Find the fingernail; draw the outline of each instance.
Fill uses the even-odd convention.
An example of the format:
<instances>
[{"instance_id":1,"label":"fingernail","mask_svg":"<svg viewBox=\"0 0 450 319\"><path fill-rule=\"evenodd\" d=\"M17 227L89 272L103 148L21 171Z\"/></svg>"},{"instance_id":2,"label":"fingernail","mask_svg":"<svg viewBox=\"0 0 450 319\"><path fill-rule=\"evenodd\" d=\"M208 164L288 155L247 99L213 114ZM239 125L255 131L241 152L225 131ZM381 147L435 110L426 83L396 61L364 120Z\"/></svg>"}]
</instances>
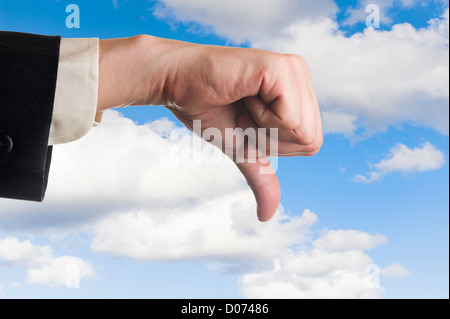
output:
<instances>
[{"instance_id":1,"label":"fingernail","mask_svg":"<svg viewBox=\"0 0 450 319\"><path fill-rule=\"evenodd\" d=\"M261 215L259 206L257 206L257 215L258 221L263 222L261 218Z\"/></svg>"}]
</instances>

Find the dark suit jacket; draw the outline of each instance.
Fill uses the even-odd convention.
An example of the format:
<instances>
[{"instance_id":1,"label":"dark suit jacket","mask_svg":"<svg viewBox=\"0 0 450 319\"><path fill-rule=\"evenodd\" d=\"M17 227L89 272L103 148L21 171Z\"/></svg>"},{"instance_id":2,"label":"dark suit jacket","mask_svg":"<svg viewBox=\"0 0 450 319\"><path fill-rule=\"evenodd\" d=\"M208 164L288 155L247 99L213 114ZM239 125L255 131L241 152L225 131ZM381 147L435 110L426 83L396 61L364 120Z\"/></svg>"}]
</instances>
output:
<instances>
[{"instance_id":1,"label":"dark suit jacket","mask_svg":"<svg viewBox=\"0 0 450 319\"><path fill-rule=\"evenodd\" d=\"M45 36L11 32L0 32L0 197L38 201L43 200L47 184L52 148L48 146L49 129L51 124L59 58L60 37Z\"/></svg>"}]
</instances>

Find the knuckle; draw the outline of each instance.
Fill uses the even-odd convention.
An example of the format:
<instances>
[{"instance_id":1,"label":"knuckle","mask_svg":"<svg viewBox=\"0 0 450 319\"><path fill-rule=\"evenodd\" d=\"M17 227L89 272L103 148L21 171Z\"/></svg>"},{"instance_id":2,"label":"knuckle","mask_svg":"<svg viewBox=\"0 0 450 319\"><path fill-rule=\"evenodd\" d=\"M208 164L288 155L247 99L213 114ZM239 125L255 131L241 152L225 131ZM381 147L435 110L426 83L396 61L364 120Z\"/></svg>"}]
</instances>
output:
<instances>
[{"instance_id":1,"label":"knuckle","mask_svg":"<svg viewBox=\"0 0 450 319\"><path fill-rule=\"evenodd\" d=\"M288 130L294 130L298 128L301 124L301 119L298 117L292 116L294 117L290 117L283 119L283 126Z\"/></svg>"},{"instance_id":2,"label":"knuckle","mask_svg":"<svg viewBox=\"0 0 450 319\"><path fill-rule=\"evenodd\" d=\"M290 61L296 65L305 66L307 65L306 61L302 56L295 54L288 54L285 56L289 57Z\"/></svg>"},{"instance_id":3,"label":"knuckle","mask_svg":"<svg viewBox=\"0 0 450 319\"><path fill-rule=\"evenodd\" d=\"M308 73L310 72L309 69L308 65L305 59L302 57L298 55L294 55L295 62L298 66L300 70L303 70L303 72Z\"/></svg>"},{"instance_id":4,"label":"knuckle","mask_svg":"<svg viewBox=\"0 0 450 319\"><path fill-rule=\"evenodd\" d=\"M315 153L319 151L322 146L323 142L323 134L320 126L312 125L306 125L308 124L300 126L297 130L294 130L295 142L303 148L306 152L310 152Z\"/></svg>"},{"instance_id":5,"label":"knuckle","mask_svg":"<svg viewBox=\"0 0 450 319\"><path fill-rule=\"evenodd\" d=\"M323 145L323 135L321 132L317 137L315 141L308 147L308 153L305 155L308 157L315 155L320 151Z\"/></svg>"},{"instance_id":6,"label":"knuckle","mask_svg":"<svg viewBox=\"0 0 450 319\"><path fill-rule=\"evenodd\" d=\"M296 138L297 142L298 143L302 145L313 145L316 140L317 136L317 134L316 130L308 129L304 130L303 130L300 132L301 133L296 135L297 139Z\"/></svg>"},{"instance_id":7,"label":"knuckle","mask_svg":"<svg viewBox=\"0 0 450 319\"><path fill-rule=\"evenodd\" d=\"M277 66L283 68L290 68L291 66L291 64L289 56L284 54L282 54L278 53L274 55L274 61Z\"/></svg>"},{"instance_id":8,"label":"knuckle","mask_svg":"<svg viewBox=\"0 0 450 319\"><path fill-rule=\"evenodd\" d=\"M307 64L306 60L302 57L298 55L295 55L295 57L298 62L299 63L303 66L307 66Z\"/></svg>"},{"instance_id":9,"label":"knuckle","mask_svg":"<svg viewBox=\"0 0 450 319\"><path fill-rule=\"evenodd\" d=\"M317 154L319 152L323 145L324 140L323 135L320 131L316 140L313 145L314 150Z\"/></svg>"}]
</instances>

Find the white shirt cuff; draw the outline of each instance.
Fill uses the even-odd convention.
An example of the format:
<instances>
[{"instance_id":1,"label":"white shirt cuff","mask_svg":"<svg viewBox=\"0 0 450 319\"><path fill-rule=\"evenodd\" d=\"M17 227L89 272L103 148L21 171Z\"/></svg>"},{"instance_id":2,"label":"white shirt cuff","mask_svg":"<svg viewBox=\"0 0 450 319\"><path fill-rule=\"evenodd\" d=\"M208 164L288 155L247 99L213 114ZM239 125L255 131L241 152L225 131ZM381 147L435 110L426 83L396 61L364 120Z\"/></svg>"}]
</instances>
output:
<instances>
[{"instance_id":1,"label":"white shirt cuff","mask_svg":"<svg viewBox=\"0 0 450 319\"><path fill-rule=\"evenodd\" d=\"M87 134L95 123L97 106L98 84L99 44L99 38L87 38L79 39L73 38L71 39L61 39L60 53L55 96L53 114L48 145L52 145L72 142L82 137Z\"/></svg>"}]
</instances>

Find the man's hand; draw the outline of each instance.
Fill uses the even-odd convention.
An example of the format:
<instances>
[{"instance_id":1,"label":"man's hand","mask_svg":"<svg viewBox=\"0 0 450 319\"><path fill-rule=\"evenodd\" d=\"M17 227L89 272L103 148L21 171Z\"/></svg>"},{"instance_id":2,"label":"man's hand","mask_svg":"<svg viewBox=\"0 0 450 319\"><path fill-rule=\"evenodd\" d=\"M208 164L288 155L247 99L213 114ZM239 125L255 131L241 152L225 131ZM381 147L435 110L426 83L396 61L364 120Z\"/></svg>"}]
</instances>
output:
<instances>
[{"instance_id":1,"label":"man's hand","mask_svg":"<svg viewBox=\"0 0 450 319\"><path fill-rule=\"evenodd\" d=\"M187 127L192 129L194 120L201 120L202 131L208 128L217 128L225 139L227 128L278 128L278 153L269 155L284 156L310 156L316 154L322 145L323 139L319 109L307 66L303 59L296 55L285 55L262 50L201 45L157 38L144 35L130 38L105 40L100 40L100 64L98 110L127 105L165 105ZM245 177L255 195L258 209L257 214L260 221L267 221L271 219L278 206L280 198L280 187L274 171L267 160L241 161L231 157ZM260 158L269 154L259 154ZM265 174L260 174L264 168Z\"/></svg>"}]
</instances>

